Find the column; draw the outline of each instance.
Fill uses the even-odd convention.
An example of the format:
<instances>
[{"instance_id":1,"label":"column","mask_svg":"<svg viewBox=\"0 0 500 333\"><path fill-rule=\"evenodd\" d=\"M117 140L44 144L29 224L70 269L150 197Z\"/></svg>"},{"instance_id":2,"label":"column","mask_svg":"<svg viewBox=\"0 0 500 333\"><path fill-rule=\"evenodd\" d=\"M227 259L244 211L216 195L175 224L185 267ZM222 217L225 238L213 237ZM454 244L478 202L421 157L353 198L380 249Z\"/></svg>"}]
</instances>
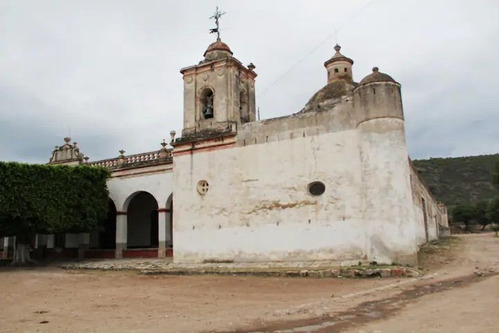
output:
<instances>
[{"instance_id":1,"label":"column","mask_svg":"<svg viewBox=\"0 0 500 333\"><path fill-rule=\"evenodd\" d=\"M85 251L89 249L90 233L80 233L79 235L79 239L78 258L80 259L84 259L85 257Z\"/></svg>"},{"instance_id":2,"label":"column","mask_svg":"<svg viewBox=\"0 0 500 333\"><path fill-rule=\"evenodd\" d=\"M161 208L162 209L158 209L158 257L161 258L165 258L166 256L166 252L167 232L167 228L168 224L167 217L170 213L169 209Z\"/></svg>"},{"instance_id":3,"label":"column","mask_svg":"<svg viewBox=\"0 0 500 333\"><path fill-rule=\"evenodd\" d=\"M3 244L4 246L2 255L2 259L6 259L8 258L9 244L9 237L4 237L3 240Z\"/></svg>"},{"instance_id":4,"label":"column","mask_svg":"<svg viewBox=\"0 0 500 333\"><path fill-rule=\"evenodd\" d=\"M47 248L49 249L53 249L55 246L55 236L54 234L51 234L47 235Z\"/></svg>"},{"instance_id":5,"label":"column","mask_svg":"<svg viewBox=\"0 0 500 333\"><path fill-rule=\"evenodd\" d=\"M168 208L166 216L167 226L167 232L166 230L167 235L166 238L167 242L167 247L173 247L173 234L172 236L173 229L172 222L173 224L172 217L172 210Z\"/></svg>"},{"instance_id":6,"label":"column","mask_svg":"<svg viewBox=\"0 0 500 333\"><path fill-rule=\"evenodd\" d=\"M127 212L121 211L116 211L116 241L115 254L115 258L123 258L123 250L127 249Z\"/></svg>"}]
</instances>

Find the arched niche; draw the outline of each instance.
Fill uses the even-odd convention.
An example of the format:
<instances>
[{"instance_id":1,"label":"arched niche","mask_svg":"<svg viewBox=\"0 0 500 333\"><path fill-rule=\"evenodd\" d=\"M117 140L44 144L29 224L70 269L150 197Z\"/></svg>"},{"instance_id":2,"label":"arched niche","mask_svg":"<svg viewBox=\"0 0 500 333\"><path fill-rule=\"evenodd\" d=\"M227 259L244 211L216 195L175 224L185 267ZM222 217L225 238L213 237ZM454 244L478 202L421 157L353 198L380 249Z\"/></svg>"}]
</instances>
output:
<instances>
[{"instance_id":1,"label":"arched niche","mask_svg":"<svg viewBox=\"0 0 500 333\"><path fill-rule=\"evenodd\" d=\"M158 203L154 196L148 192L144 191L134 192L125 202L125 206L127 211L127 248L143 248L158 247Z\"/></svg>"},{"instance_id":2,"label":"arched niche","mask_svg":"<svg viewBox=\"0 0 500 333\"><path fill-rule=\"evenodd\" d=\"M199 99L200 107L200 118L203 119L210 119L214 118L215 112L215 108L214 104L215 98L215 94L213 89L209 87L204 87L201 91Z\"/></svg>"}]
</instances>

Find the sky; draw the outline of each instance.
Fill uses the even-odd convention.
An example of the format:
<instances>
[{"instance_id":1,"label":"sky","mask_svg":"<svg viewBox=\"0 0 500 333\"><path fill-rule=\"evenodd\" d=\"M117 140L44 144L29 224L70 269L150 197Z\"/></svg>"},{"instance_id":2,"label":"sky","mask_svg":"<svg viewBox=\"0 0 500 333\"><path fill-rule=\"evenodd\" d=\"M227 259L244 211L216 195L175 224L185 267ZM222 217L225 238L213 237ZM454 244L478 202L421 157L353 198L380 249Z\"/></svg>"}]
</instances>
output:
<instances>
[{"instance_id":1,"label":"sky","mask_svg":"<svg viewBox=\"0 0 500 333\"><path fill-rule=\"evenodd\" d=\"M0 160L34 163L47 163L55 145L62 145L64 136L70 136L91 161L117 157L121 148L129 154L158 150L163 139L169 140L171 129L181 134L183 117L183 82L179 69L199 63L207 46L217 38L208 31L216 26L209 18L218 6L225 13L220 20L222 40L228 44L236 57L244 64L253 63L256 67L256 101L262 119L288 115L300 111L312 95L326 84L326 71L323 65L335 52L333 48L337 41L342 47L341 52L354 60L353 70L354 80L359 82L375 65L401 83L408 149L411 159L466 156L497 153L499 133L499 6L497 0L351 0L347 1L329 0L173 1L169 0L0 0Z\"/></svg>"}]
</instances>

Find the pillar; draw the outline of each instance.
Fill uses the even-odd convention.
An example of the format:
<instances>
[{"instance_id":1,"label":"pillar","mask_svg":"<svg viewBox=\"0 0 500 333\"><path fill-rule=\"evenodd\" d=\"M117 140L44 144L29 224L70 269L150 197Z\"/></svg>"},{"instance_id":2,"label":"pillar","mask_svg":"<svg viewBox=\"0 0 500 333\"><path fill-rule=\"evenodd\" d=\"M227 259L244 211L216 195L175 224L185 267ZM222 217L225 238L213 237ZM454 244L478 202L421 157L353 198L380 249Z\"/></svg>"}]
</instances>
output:
<instances>
[{"instance_id":1,"label":"pillar","mask_svg":"<svg viewBox=\"0 0 500 333\"><path fill-rule=\"evenodd\" d=\"M3 240L3 248L2 259L6 259L8 258L9 244L9 237L4 237Z\"/></svg>"},{"instance_id":2,"label":"pillar","mask_svg":"<svg viewBox=\"0 0 500 333\"><path fill-rule=\"evenodd\" d=\"M85 251L89 249L90 233L80 233L79 235L79 239L78 258L80 259L84 259L85 257Z\"/></svg>"},{"instance_id":3,"label":"pillar","mask_svg":"<svg viewBox=\"0 0 500 333\"><path fill-rule=\"evenodd\" d=\"M167 229L168 225L167 216L169 215L170 211L169 209L161 208L163 209L158 209L158 257L161 258L165 258L166 256Z\"/></svg>"},{"instance_id":4,"label":"pillar","mask_svg":"<svg viewBox=\"0 0 500 333\"><path fill-rule=\"evenodd\" d=\"M167 210L166 219L167 223L166 224L166 243L167 247L173 247L173 242L172 229L173 231L172 224L172 210L170 209Z\"/></svg>"},{"instance_id":5,"label":"pillar","mask_svg":"<svg viewBox=\"0 0 500 333\"><path fill-rule=\"evenodd\" d=\"M55 236L54 234L51 234L47 235L47 248L49 249L53 249L55 246Z\"/></svg>"},{"instance_id":6,"label":"pillar","mask_svg":"<svg viewBox=\"0 0 500 333\"><path fill-rule=\"evenodd\" d=\"M121 211L116 211L116 241L115 254L115 258L123 258L123 250L127 249L127 212Z\"/></svg>"}]
</instances>

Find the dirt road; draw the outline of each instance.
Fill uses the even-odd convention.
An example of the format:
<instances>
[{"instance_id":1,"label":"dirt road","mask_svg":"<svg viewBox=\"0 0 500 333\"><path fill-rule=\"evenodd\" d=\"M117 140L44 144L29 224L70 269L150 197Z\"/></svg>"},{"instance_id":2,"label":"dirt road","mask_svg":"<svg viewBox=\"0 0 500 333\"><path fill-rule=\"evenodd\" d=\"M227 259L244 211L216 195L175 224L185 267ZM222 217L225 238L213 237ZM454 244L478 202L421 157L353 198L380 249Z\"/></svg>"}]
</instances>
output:
<instances>
[{"instance_id":1,"label":"dirt road","mask_svg":"<svg viewBox=\"0 0 500 333\"><path fill-rule=\"evenodd\" d=\"M66 271L55 268L18 269L0 268L0 332L229 332L266 331L299 332L498 332L498 239L491 234L461 236L445 243L427 248L422 258L425 279L322 279L201 276L144 276L133 273L88 271Z\"/></svg>"}]
</instances>

